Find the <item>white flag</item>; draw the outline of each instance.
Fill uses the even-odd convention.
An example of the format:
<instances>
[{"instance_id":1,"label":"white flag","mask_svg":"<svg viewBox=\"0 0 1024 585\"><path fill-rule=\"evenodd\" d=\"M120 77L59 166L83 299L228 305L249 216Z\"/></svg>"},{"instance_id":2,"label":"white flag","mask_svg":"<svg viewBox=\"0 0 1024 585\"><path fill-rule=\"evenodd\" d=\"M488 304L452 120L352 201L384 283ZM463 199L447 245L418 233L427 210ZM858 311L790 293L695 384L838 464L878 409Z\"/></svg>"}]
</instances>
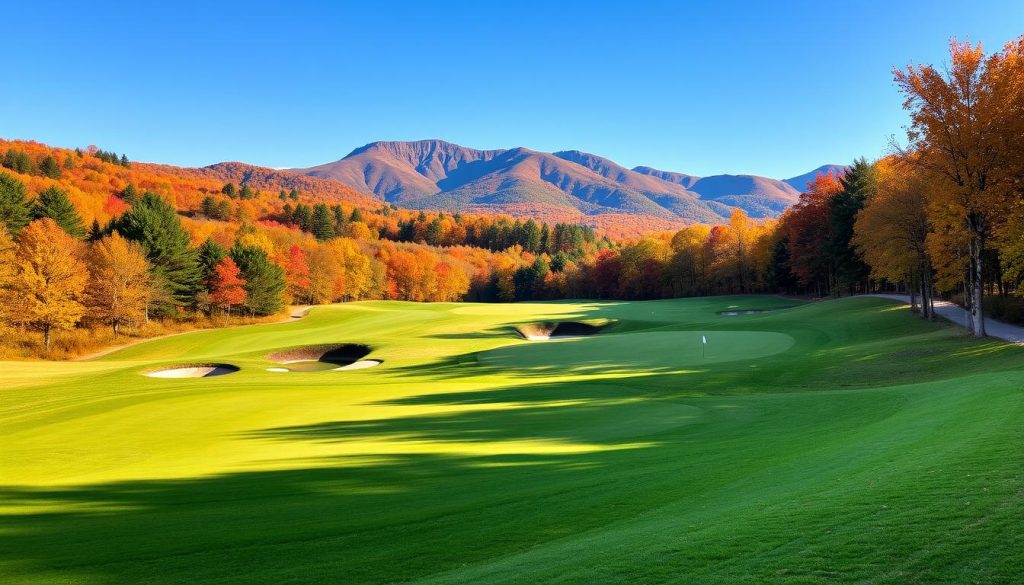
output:
<instances>
[{"instance_id":1,"label":"white flag","mask_svg":"<svg viewBox=\"0 0 1024 585\"><path fill-rule=\"evenodd\" d=\"M707 344L707 340L705 335L702 335L702 342L705 346Z\"/></svg>"}]
</instances>

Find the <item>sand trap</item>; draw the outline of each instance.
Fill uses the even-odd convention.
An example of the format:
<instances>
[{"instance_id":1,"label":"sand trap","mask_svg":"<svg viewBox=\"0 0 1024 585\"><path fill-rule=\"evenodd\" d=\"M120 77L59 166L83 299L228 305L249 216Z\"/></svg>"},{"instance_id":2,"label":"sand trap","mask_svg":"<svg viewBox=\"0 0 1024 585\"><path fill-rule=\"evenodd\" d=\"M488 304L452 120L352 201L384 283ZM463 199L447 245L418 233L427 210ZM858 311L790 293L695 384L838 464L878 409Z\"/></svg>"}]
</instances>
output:
<instances>
[{"instance_id":1,"label":"sand trap","mask_svg":"<svg viewBox=\"0 0 1024 585\"><path fill-rule=\"evenodd\" d=\"M515 330L525 339L533 341L565 338L582 337L598 334L607 324L593 324L582 322L566 321L568 322L546 322L525 324L516 326Z\"/></svg>"},{"instance_id":2,"label":"sand trap","mask_svg":"<svg viewBox=\"0 0 1024 585\"><path fill-rule=\"evenodd\" d=\"M220 376L230 374L239 371L239 367L228 364L192 364L166 368L145 372L144 375L156 378L196 378Z\"/></svg>"},{"instance_id":3,"label":"sand trap","mask_svg":"<svg viewBox=\"0 0 1024 585\"><path fill-rule=\"evenodd\" d=\"M782 307L767 309L731 309L719 312L718 314L722 316L737 316L759 314L791 308L793 307Z\"/></svg>"},{"instance_id":4,"label":"sand trap","mask_svg":"<svg viewBox=\"0 0 1024 585\"><path fill-rule=\"evenodd\" d=\"M326 344L322 345L306 346L287 349L269 355L266 358L283 366L268 368L268 371L279 372L345 370L365 369L379 364L380 360L361 360L372 351L370 347L360 344Z\"/></svg>"},{"instance_id":5,"label":"sand trap","mask_svg":"<svg viewBox=\"0 0 1024 585\"><path fill-rule=\"evenodd\" d=\"M335 371L343 371L367 369L380 365L383 361L379 360L371 359L369 360L360 360L348 365L337 368L335 368Z\"/></svg>"}]
</instances>

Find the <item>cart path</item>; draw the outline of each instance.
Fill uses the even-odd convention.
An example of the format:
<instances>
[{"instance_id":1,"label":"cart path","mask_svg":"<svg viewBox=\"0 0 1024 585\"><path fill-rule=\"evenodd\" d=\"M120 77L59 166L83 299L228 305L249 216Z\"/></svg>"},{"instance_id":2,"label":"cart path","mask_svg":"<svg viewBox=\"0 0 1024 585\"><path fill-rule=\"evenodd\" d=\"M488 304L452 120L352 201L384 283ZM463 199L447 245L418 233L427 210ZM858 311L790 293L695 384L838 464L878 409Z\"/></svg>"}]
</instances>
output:
<instances>
[{"instance_id":1,"label":"cart path","mask_svg":"<svg viewBox=\"0 0 1024 585\"><path fill-rule=\"evenodd\" d=\"M988 336L1019 344L1024 344L1024 327L1014 325L987 317L985 317L985 328ZM963 327L967 327L967 310L949 301L941 301L935 300L934 305L937 314ZM909 304L910 300L909 295L889 294L870 294L865 296L893 300Z\"/></svg>"}]
</instances>

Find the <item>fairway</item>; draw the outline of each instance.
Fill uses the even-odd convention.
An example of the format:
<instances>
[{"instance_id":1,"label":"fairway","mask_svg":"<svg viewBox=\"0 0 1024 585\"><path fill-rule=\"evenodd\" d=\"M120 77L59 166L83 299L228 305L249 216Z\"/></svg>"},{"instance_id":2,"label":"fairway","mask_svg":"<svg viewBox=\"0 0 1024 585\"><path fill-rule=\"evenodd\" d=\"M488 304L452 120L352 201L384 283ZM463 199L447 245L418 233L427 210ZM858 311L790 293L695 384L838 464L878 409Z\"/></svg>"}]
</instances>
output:
<instances>
[{"instance_id":1,"label":"fairway","mask_svg":"<svg viewBox=\"0 0 1024 585\"><path fill-rule=\"evenodd\" d=\"M196 332L141 343L87 362L0 362L0 582L7 583L778 583L1019 583L1024 556L1024 348L997 341L972 339L958 326L920 321L901 303L870 297L801 304L765 295L637 302L564 302L499 304L367 302L323 306L292 322ZM587 321L608 323L594 335L537 341L524 340L514 328L528 322ZM304 346L360 347L355 369L286 366ZM147 372L211 364L239 368L226 376L149 378Z\"/></svg>"}]
</instances>

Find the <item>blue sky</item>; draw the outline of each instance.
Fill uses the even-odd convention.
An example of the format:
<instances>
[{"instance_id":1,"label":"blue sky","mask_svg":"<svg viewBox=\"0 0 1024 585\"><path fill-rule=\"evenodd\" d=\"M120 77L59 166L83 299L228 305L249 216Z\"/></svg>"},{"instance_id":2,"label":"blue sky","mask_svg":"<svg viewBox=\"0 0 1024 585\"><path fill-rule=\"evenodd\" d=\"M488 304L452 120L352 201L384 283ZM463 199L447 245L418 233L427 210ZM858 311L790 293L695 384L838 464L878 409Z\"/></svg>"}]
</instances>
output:
<instances>
[{"instance_id":1,"label":"blue sky","mask_svg":"<svg viewBox=\"0 0 1024 585\"><path fill-rule=\"evenodd\" d=\"M726 172L788 177L822 164L880 155L905 122L901 99L891 83L891 66L911 63L942 63L950 36L980 41L991 51L1024 31L1024 2L793 2L307 2L295 0L285 3L189 3L21 2L4 8L6 57L0 73L0 137L33 139L60 146L97 145L141 160L195 166L233 159L273 167L307 166L335 160L368 141L441 138L476 148L526 147L541 150L581 149L630 166L643 165L700 175Z\"/></svg>"}]
</instances>

